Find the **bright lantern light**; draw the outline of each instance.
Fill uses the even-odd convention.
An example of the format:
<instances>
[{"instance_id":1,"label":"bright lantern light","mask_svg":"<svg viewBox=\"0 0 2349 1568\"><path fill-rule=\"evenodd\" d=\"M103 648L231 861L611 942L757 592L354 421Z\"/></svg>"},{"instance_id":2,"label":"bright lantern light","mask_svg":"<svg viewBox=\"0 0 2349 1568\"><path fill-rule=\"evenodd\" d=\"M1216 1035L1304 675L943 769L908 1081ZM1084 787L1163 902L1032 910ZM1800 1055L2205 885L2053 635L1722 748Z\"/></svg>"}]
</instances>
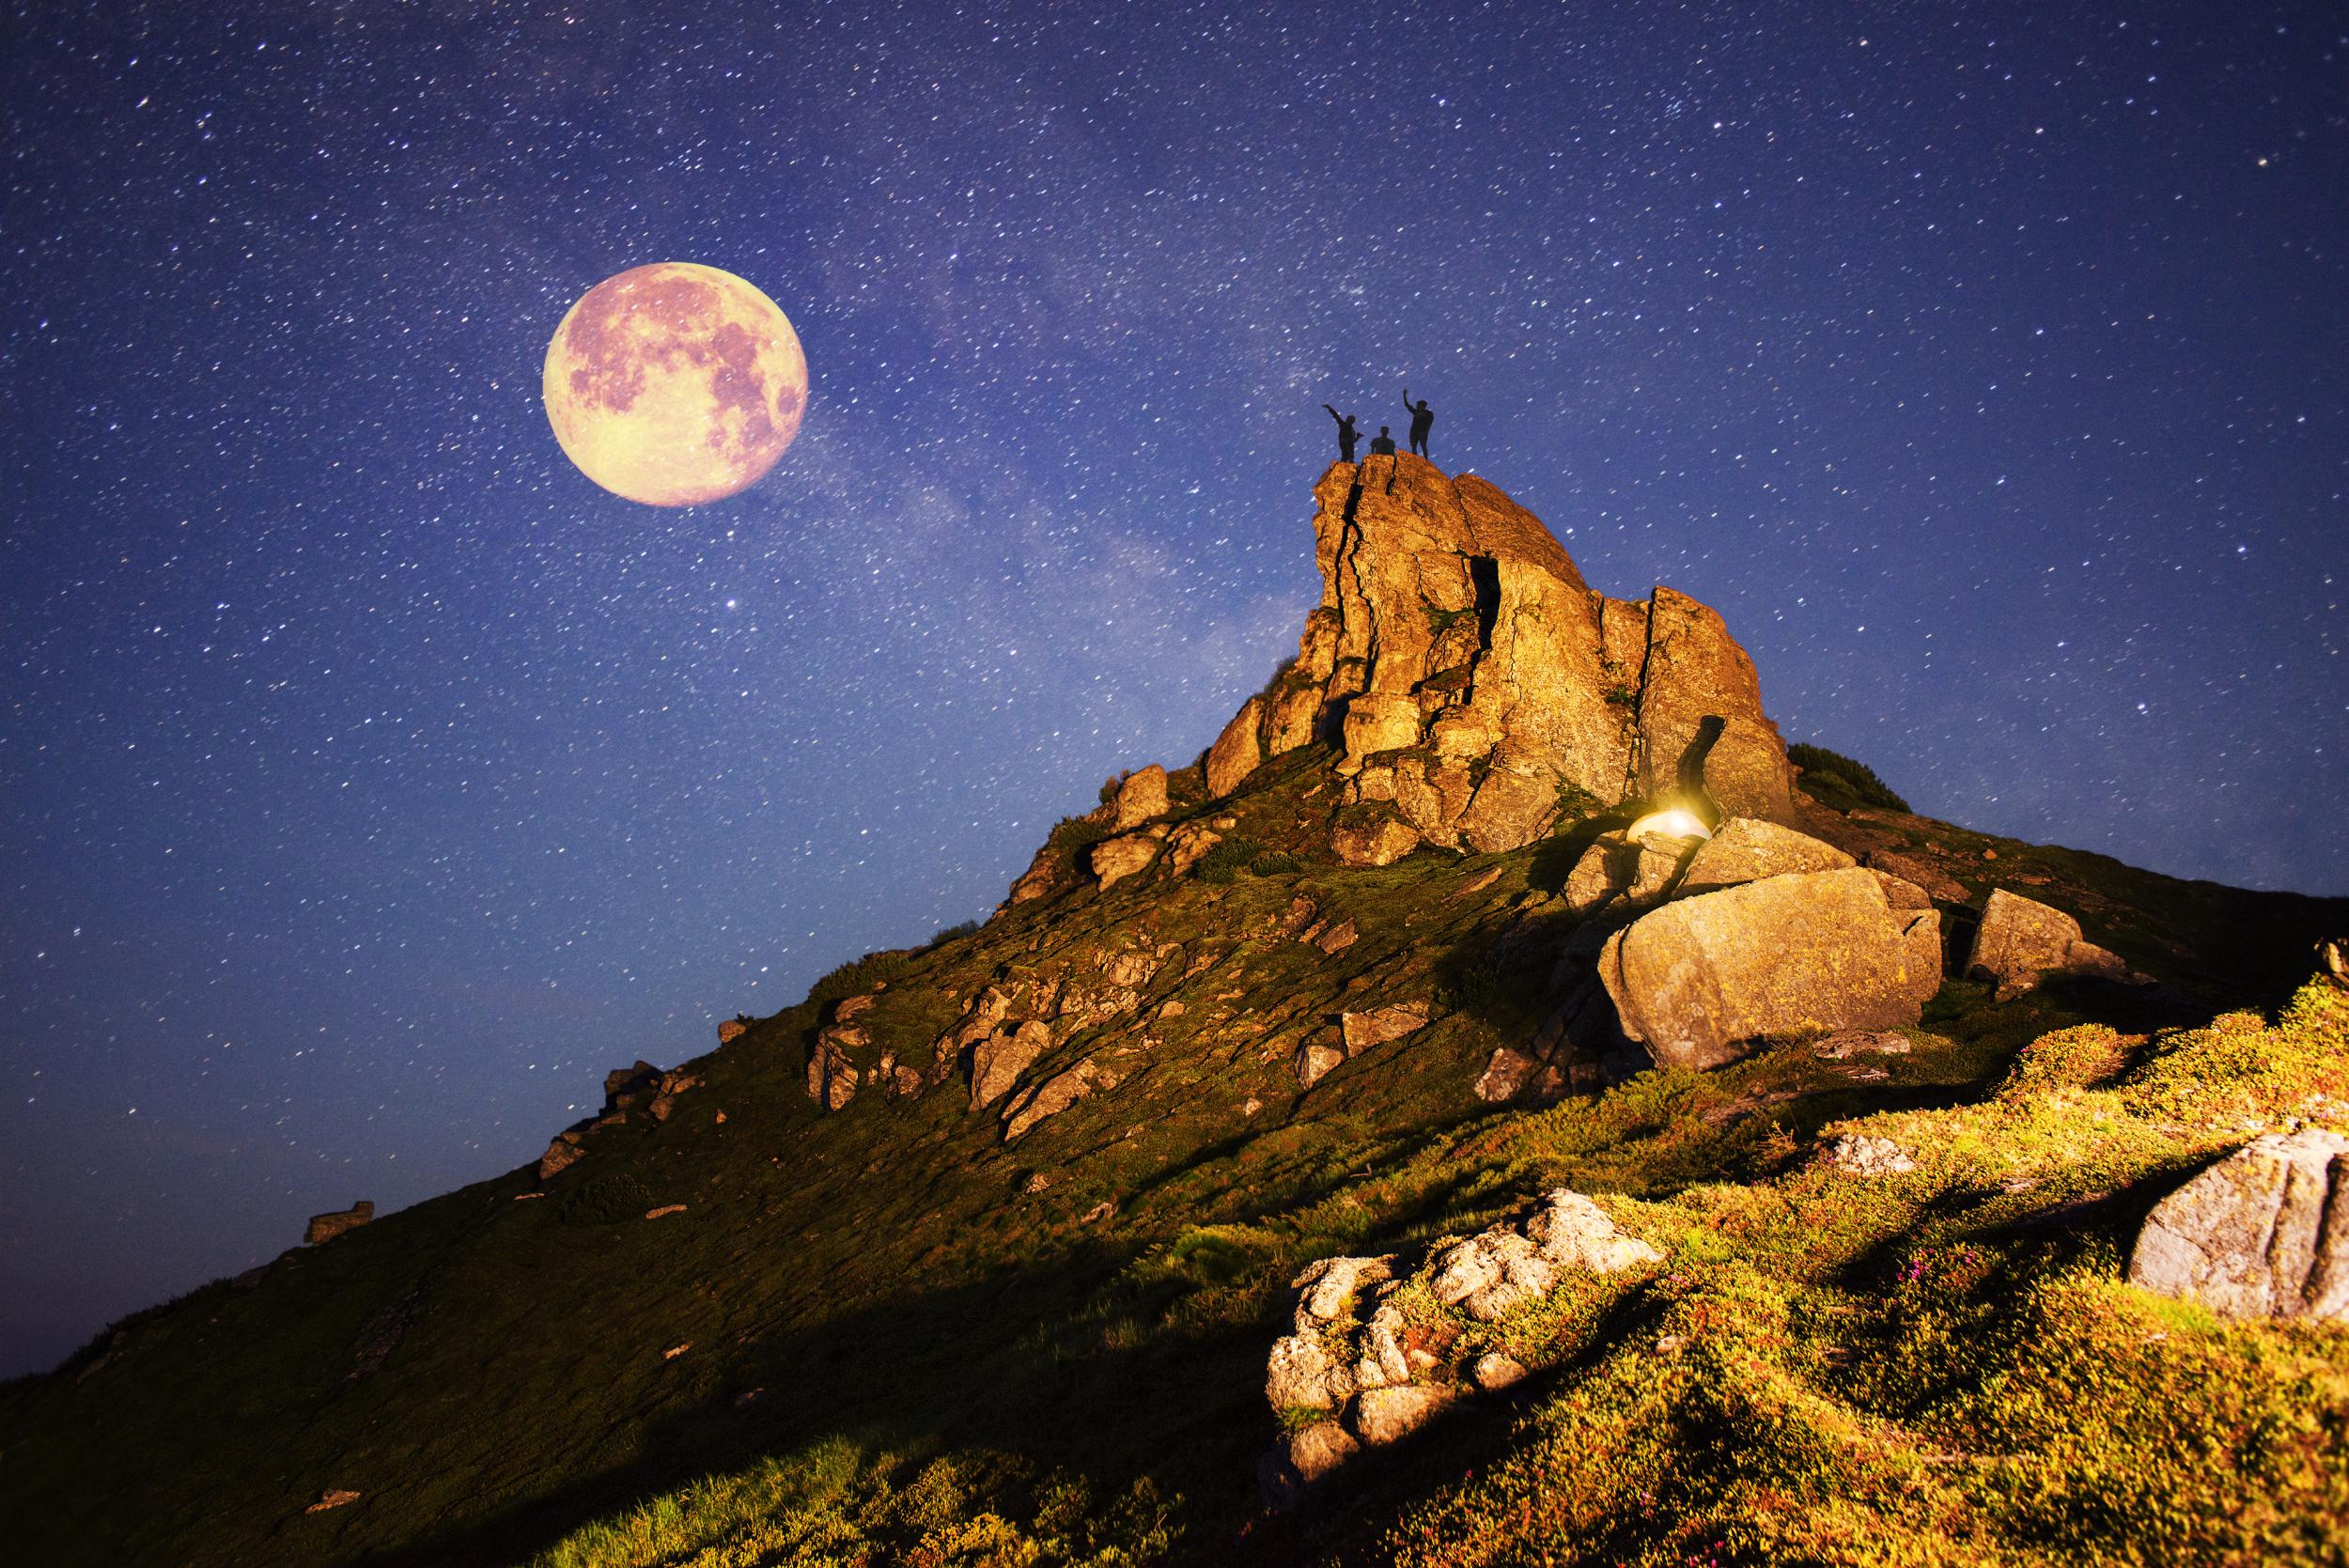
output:
<instances>
[{"instance_id":1,"label":"bright lantern light","mask_svg":"<svg viewBox=\"0 0 2349 1568\"><path fill-rule=\"evenodd\" d=\"M1709 839L1710 833L1702 821L1691 813L1684 809L1674 808L1648 814L1637 819L1628 830L1626 837L1634 842L1651 833L1678 838L1691 837Z\"/></svg>"}]
</instances>

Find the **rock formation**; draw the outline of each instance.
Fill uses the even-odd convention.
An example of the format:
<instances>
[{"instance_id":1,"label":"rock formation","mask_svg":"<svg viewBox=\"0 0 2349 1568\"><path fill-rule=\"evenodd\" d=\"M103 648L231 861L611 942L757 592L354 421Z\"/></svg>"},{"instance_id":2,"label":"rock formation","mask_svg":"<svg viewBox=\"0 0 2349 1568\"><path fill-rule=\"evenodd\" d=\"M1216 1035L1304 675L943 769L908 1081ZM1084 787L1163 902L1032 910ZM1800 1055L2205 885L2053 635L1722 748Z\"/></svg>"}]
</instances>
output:
<instances>
[{"instance_id":1,"label":"rock formation","mask_svg":"<svg viewBox=\"0 0 2349 1568\"><path fill-rule=\"evenodd\" d=\"M1420 842L1487 851L1518 847L1545 834L1566 810L1663 796L1676 787L1680 765L1708 717L1726 722L1705 768L1705 783L1723 811L1776 820L1792 816L1791 772L1778 731L1763 713L1754 667L1712 610L1665 586L1641 600L1614 600L1594 591L1542 523L1481 477L1449 478L1421 458L1401 457L1392 487L1361 485L1356 466L1333 464L1316 487L1315 550L1325 586L1293 663L1227 725L1206 759L1210 794L1228 795L1263 762L1325 735L1342 742L1349 814L1336 828L1336 848L1349 863L1386 864Z\"/></svg>"},{"instance_id":2,"label":"rock formation","mask_svg":"<svg viewBox=\"0 0 2349 1568\"><path fill-rule=\"evenodd\" d=\"M1546 1192L1523 1227L1498 1226L1467 1238L1439 1238L1416 1270L1401 1276L1394 1256L1323 1258L1296 1277L1292 1331L1276 1341L1268 1356L1265 1398L1274 1413L1292 1422L1258 1467L1265 1500L1275 1508L1289 1506L1365 1446L1385 1446L1407 1437L1475 1390L1497 1391L1525 1377L1528 1369L1487 1341L1486 1331L1554 1291L1569 1272L1605 1277L1661 1263L1663 1254L1643 1240L1622 1234L1599 1203L1568 1188ZM1453 1312L1470 1320L1464 1331Z\"/></svg>"},{"instance_id":3,"label":"rock formation","mask_svg":"<svg viewBox=\"0 0 2349 1568\"><path fill-rule=\"evenodd\" d=\"M373 1201L360 1201L349 1209L312 1216L308 1221L303 1239L306 1245L319 1245L371 1221L374 1215Z\"/></svg>"},{"instance_id":4,"label":"rock formation","mask_svg":"<svg viewBox=\"0 0 2349 1568\"><path fill-rule=\"evenodd\" d=\"M1936 911L1895 909L1877 873L1855 867L1773 877L1670 903L1608 939L1597 971L1629 1039L1642 1043L1658 1064L1709 1069L1744 1055L1750 1043L1768 1036L1914 1025L1941 981L1939 918Z\"/></svg>"},{"instance_id":5,"label":"rock formation","mask_svg":"<svg viewBox=\"0 0 2349 1568\"><path fill-rule=\"evenodd\" d=\"M2048 973L2082 974L2115 980L2129 980L2132 971L2116 954L2086 940L2077 921L2059 910L1999 888L1993 890L1985 905L1964 970L1968 976L1995 981L1997 1001L2009 1001L2035 987Z\"/></svg>"},{"instance_id":6,"label":"rock formation","mask_svg":"<svg viewBox=\"0 0 2349 1568\"><path fill-rule=\"evenodd\" d=\"M2159 1294L2198 1302L2226 1318L2349 1319L2349 1137L2313 1127L2260 1137L2203 1172L2153 1208L2137 1241L2127 1272L2130 1282Z\"/></svg>"}]
</instances>

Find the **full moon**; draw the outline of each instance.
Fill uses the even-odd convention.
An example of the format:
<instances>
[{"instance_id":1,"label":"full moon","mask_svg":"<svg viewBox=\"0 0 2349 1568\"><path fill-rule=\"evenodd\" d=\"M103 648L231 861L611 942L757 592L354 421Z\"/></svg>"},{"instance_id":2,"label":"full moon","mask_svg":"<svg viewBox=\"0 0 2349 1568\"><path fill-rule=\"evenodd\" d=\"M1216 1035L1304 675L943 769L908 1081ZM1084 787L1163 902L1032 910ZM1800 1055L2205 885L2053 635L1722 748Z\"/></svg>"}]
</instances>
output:
<instances>
[{"instance_id":1,"label":"full moon","mask_svg":"<svg viewBox=\"0 0 2349 1568\"><path fill-rule=\"evenodd\" d=\"M663 262L630 269L594 287L572 306L552 335L543 368L543 402L562 451L590 480L621 497L653 505L677 506L716 501L750 487L772 468L798 432L808 396L807 365L798 336L786 314L754 286L725 271L692 263Z\"/></svg>"}]
</instances>

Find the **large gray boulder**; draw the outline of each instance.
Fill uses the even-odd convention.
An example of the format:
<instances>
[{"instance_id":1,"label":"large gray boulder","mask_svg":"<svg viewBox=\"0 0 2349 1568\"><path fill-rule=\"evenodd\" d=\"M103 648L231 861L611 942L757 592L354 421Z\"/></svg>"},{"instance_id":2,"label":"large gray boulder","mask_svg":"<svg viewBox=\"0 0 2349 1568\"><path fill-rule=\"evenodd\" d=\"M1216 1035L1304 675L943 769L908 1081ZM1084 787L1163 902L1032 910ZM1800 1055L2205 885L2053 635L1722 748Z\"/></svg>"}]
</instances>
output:
<instances>
[{"instance_id":1,"label":"large gray boulder","mask_svg":"<svg viewBox=\"0 0 2349 1568\"><path fill-rule=\"evenodd\" d=\"M2199 1303L2226 1318L2349 1319L2349 1138L2314 1127L2292 1133L2264 1135L2216 1163L2154 1208L2139 1236L2129 1265L2129 1281L2157 1294Z\"/></svg>"},{"instance_id":2,"label":"large gray boulder","mask_svg":"<svg viewBox=\"0 0 2349 1568\"><path fill-rule=\"evenodd\" d=\"M1650 912L1609 939L1599 957L1598 975L1614 1004L1624 1032L1659 1064L1706 1069L1741 1058L1763 1037L1915 1025L1941 980L1939 918L1934 910L1895 910L1875 873L1857 867L1776 877L1677 901Z\"/></svg>"}]
</instances>

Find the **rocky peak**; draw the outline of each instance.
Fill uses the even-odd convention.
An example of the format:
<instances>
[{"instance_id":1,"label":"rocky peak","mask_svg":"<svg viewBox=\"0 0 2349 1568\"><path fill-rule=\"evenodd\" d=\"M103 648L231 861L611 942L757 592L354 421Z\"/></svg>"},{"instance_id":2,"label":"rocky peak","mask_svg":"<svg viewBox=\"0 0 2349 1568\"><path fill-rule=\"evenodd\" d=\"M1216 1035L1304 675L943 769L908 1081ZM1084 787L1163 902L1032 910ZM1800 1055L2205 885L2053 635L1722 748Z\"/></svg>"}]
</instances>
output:
<instances>
[{"instance_id":1,"label":"rocky peak","mask_svg":"<svg viewBox=\"0 0 2349 1568\"><path fill-rule=\"evenodd\" d=\"M1207 758L1209 790L1228 794L1262 761L1326 737L1340 743L1350 816L1339 825L1334 846L1355 863L1386 863L1423 842L1483 852L1517 848L1548 832L1563 813L1675 794L1693 761L1721 812L1780 821L1791 817L1791 770L1779 732L1763 712L1754 665L1713 610L1663 585L1643 600L1612 599L1591 589L1562 545L1537 519L1477 475L1448 476L1421 458L1404 456L1332 466L1316 485L1315 542L1324 597L1308 619L1297 659L1227 726ZM1719 731L1708 756L1700 737Z\"/></svg>"}]
</instances>

